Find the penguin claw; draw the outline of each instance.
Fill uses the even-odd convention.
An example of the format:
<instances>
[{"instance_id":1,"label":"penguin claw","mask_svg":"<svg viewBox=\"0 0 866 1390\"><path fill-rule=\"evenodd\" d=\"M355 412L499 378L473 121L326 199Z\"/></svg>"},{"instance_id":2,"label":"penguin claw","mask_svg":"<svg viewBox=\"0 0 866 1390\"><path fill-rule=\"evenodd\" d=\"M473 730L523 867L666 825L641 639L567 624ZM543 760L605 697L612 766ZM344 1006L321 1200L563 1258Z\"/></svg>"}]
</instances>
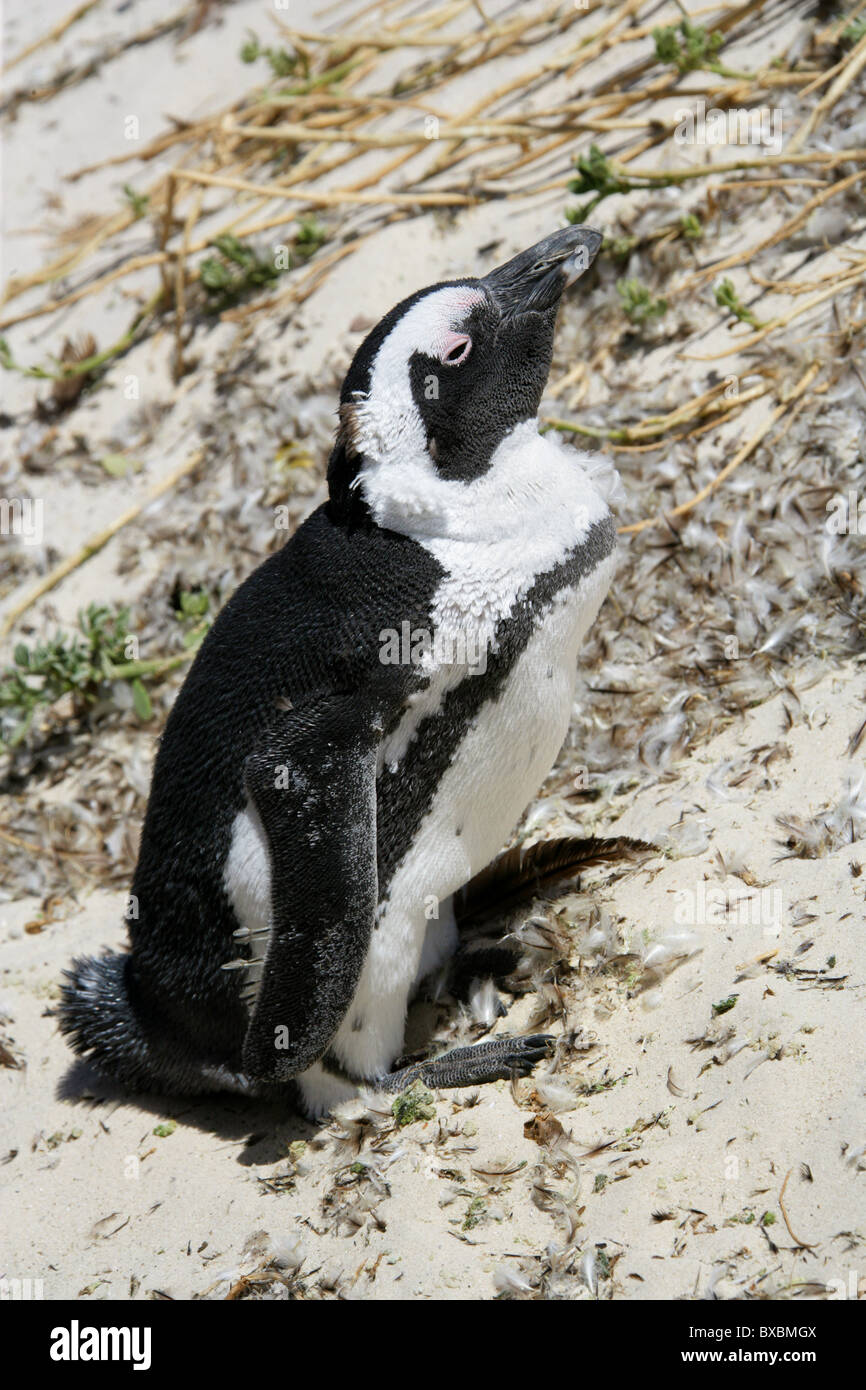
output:
<instances>
[{"instance_id":1,"label":"penguin claw","mask_svg":"<svg viewBox=\"0 0 866 1390\"><path fill-rule=\"evenodd\" d=\"M433 1088L449 1088L483 1084L493 1081L528 1075L539 1061L549 1054L555 1041L551 1035L536 1034L514 1037L498 1037L476 1045L455 1049L429 1062L417 1063L390 1074L380 1083L387 1091L403 1090L417 1080Z\"/></svg>"}]
</instances>

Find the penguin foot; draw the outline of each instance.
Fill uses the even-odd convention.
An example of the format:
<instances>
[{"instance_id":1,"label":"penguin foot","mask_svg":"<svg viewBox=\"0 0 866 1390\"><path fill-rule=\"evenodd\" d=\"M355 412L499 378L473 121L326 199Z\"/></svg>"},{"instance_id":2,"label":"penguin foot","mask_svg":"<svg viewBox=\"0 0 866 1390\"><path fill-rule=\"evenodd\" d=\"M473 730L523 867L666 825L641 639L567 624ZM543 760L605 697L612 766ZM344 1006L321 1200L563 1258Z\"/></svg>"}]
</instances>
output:
<instances>
[{"instance_id":1,"label":"penguin foot","mask_svg":"<svg viewBox=\"0 0 866 1390\"><path fill-rule=\"evenodd\" d=\"M482 1043L453 1050L431 1061L415 1063L386 1075L378 1084L381 1089L391 1092L401 1092L418 1079L431 1088L449 1088L483 1084L493 1081L527 1075L550 1051L555 1040L551 1035L527 1035L516 1037L498 1037Z\"/></svg>"}]
</instances>

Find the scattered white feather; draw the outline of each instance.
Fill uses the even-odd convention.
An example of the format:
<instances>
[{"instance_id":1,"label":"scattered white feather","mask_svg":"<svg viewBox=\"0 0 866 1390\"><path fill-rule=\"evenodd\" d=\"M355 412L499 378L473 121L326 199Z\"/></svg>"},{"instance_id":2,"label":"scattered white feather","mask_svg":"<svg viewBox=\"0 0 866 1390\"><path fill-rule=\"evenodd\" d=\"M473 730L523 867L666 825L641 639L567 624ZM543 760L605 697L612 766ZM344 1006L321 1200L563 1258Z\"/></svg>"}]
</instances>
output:
<instances>
[{"instance_id":1,"label":"scattered white feather","mask_svg":"<svg viewBox=\"0 0 866 1390\"><path fill-rule=\"evenodd\" d=\"M594 1295L597 1291L597 1266L594 1249L590 1248L585 1251L580 1261L580 1276L584 1283Z\"/></svg>"},{"instance_id":2,"label":"scattered white feather","mask_svg":"<svg viewBox=\"0 0 866 1390\"><path fill-rule=\"evenodd\" d=\"M493 1271L494 1283L497 1293L507 1296L512 1295L533 1294L533 1286L529 1280L518 1268L503 1264L498 1264Z\"/></svg>"}]
</instances>

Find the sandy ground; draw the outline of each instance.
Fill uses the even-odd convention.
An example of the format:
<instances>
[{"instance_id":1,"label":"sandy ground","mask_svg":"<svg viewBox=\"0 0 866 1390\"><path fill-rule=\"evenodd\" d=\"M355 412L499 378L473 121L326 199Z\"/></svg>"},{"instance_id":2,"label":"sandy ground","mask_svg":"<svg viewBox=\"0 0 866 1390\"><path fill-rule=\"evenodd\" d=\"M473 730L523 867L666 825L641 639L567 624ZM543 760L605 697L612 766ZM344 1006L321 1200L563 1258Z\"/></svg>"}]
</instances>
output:
<instances>
[{"instance_id":1,"label":"sandy ground","mask_svg":"<svg viewBox=\"0 0 866 1390\"><path fill-rule=\"evenodd\" d=\"M386 1101L371 1096L319 1128L281 1111L230 1099L194 1104L120 1096L71 1059L53 1020L60 972L72 955L123 942L123 891L70 892L51 921L40 894L0 900L0 1147L0 1278L41 1279L45 1298L350 1297L381 1299L808 1297L866 1296L866 1116L863 1045L866 818L859 795L866 674L861 660L828 661L820 681L781 693L666 763L656 781L593 818L591 802L576 817L587 833L640 835L661 848L638 868L589 874L581 893L556 906L555 923L568 945L561 981L511 999L494 1032L546 1027L570 1039L569 1055L533 1080L435 1096L435 1116L399 1128ZM64 187L61 209L52 205L63 163L58 131L80 165L117 153L119 116L135 109L148 137L164 127L166 111L191 118L250 86L236 53L250 26L265 32L260 0L243 0L176 52L168 41L128 55L48 105L24 105L6 135L4 275L28 272L48 254L47 214L73 219L116 199L125 174L108 170ZM484 205L449 223L432 216L383 229L343 262L291 322L256 326L260 388L273 396L302 378L316 383L320 408L332 414L335 390L358 339L347 320L377 318L384 307L425 282L481 268L478 248L498 234L503 258L560 223L560 194L509 207ZM196 344L203 369L173 386L163 334L145 340L111 372L110 386L134 371L171 411L141 454L142 470L107 482L62 467L45 471L38 484L52 522L42 567L64 557L177 466L216 405L215 368L235 335L222 323ZM26 619L39 632L108 592L134 602L158 576L165 552L141 543L133 564L123 537L79 569ZM59 332L93 328L104 343L128 324L130 301L118 298L13 328L7 336L22 360L38 360ZM94 451L133 446L132 412L117 389L90 395L59 430L91 437ZM153 524L208 564L194 503L170 498L149 513ZM83 56L103 33L96 11L62 39L59 52L21 66L19 80L43 81L61 55ZM42 32L36 6L6 4L8 47L14 52ZM641 360L645 389L659 392L682 365L665 341ZM33 383L4 375L4 409L20 415L32 402ZM145 776L156 729L128 735ZM156 22L175 7L152 0L132 8ZM727 341L719 325L699 342L707 354ZM212 483L218 490L236 465L220 458ZM60 804L76 782L74 773L48 792ZM759 400L741 425L747 434L762 418ZM120 36L134 19L121 9L111 19ZM234 493L217 516L230 534ZM485 1000L463 1024L477 1034ZM538 806L529 823L553 830ZM418 1007L416 1029L437 1010ZM729 225L724 252L741 234ZM582 756L570 746L563 769Z\"/></svg>"},{"instance_id":2,"label":"sandy ground","mask_svg":"<svg viewBox=\"0 0 866 1390\"><path fill-rule=\"evenodd\" d=\"M95 894L80 914L27 935L34 904L20 902L3 912L4 1009L27 1066L2 1072L3 1269L44 1280L46 1297L223 1294L271 1252L295 1268L307 1289L373 1298L491 1298L499 1288L563 1279L549 1253L574 1221L582 1260L568 1296L665 1297L822 1294L863 1285L864 1106L862 1068L864 844L845 844L819 860L789 857L776 816L818 817L829 810L820 782L842 784L852 767L845 750L862 717L866 675L859 667L828 678L807 693L791 729L780 696L686 760L660 796L638 794L615 829L669 843L669 851L592 894L614 919L608 943L585 945L583 995L569 1019L586 1049L582 1064L557 1077L553 1121L529 1081L437 1096L435 1118L397 1129L384 1101L359 1130L361 1110L321 1133L290 1115L244 1103L129 1103L70 1062L52 1016L59 970L72 952L122 940L120 894ZM525 998L496 1027L517 1031L527 1024ZM154 1131L172 1119L178 1126L163 1138Z\"/></svg>"}]
</instances>

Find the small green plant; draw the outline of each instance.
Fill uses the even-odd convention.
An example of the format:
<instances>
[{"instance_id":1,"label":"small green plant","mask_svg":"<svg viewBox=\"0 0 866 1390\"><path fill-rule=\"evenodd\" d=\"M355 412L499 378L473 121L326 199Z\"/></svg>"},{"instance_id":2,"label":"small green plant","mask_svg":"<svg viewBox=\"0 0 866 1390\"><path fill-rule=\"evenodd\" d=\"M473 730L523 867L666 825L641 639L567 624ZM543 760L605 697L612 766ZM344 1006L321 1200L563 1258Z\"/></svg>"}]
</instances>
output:
<instances>
[{"instance_id":1,"label":"small green plant","mask_svg":"<svg viewBox=\"0 0 866 1390\"><path fill-rule=\"evenodd\" d=\"M123 193L126 200L134 213L136 218L141 218L147 212L150 199L150 194L139 193L131 187L130 183L125 183L122 188Z\"/></svg>"},{"instance_id":2,"label":"small green plant","mask_svg":"<svg viewBox=\"0 0 866 1390\"><path fill-rule=\"evenodd\" d=\"M25 736L39 707L50 705L67 693L72 695L76 706L82 707L95 701L105 683L110 680L112 668L126 662L129 650L128 609L120 609L113 613L104 606L93 604L78 617L79 633L69 639L58 633L52 638L31 648L20 642L14 649L14 666L7 668L0 677L0 711L15 718L12 729L2 740L10 747L16 746Z\"/></svg>"},{"instance_id":3,"label":"small green plant","mask_svg":"<svg viewBox=\"0 0 866 1390\"><path fill-rule=\"evenodd\" d=\"M104 605L92 604L78 615L78 630L70 638L60 633L31 647L19 642L14 649L14 665L0 673L0 745L12 750L25 738L38 711L49 707L66 694L72 696L74 718L106 695L108 686L116 682L129 683L135 711L144 722L152 718L152 707L145 681L158 679L175 667L187 662L209 627L206 598L201 612L180 613L181 620L195 623L184 635L185 652L177 655L149 660L134 659L135 639L128 626L129 610L124 607L113 611ZM195 608L201 607L202 599L196 594Z\"/></svg>"},{"instance_id":4,"label":"small green plant","mask_svg":"<svg viewBox=\"0 0 866 1390\"><path fill-rule=\"evenodd\" d=\"M616 286L625 313L634 324L643 325L664 315L668 306L665 298L654 298L649 289L635 277L619 279Z\"/></svg>"},{"instance_id":5,"label":"small green plant","mask_svg":"<svg viewBox=\"0 0 866 1390\"><path fill-rule=\"evenodd\" d=\"M291 254L285 257L285 264L280 264L275 257L268 258L233 235L227 234L216 237L210 244L218 254L204 258L199 267L200 281L208 298L208 307L215 313L236 303L247 293L271 284L296 263L308 259L327 238L327 230L312 216L300 221Z\"/></svg>"},{"instance_id":6,"label":"small green plant","mask_svg":"<svg viewBox=\"0 0 866 1390\"><path fill-rule=\"evenodd\" d=\"M746 1208L739 1212L725 1219L724 1226L729 1227L737 1224L750 1225L754 1223L756 1219L754 1209Z\"/></svg>"},{"instance_id":7,"label":"small green plant","mask_svg":"<svg viewBox=\"0 0 866 1390\"><path fill-rule=\"evenodd\" d=\"M717 31L708 32L701 26L692 24L685 17L678 25L656 26L652 32L657 60L676 66L680 73L717 66L717 55L724 44L724 35Z\"/></svg>"},{"instance_id":8,"label":"small green plant","mask_svg":"<svg viewBox=\"0 0 866 1390\"><path fill-rule=\"evenodd\" d=\"M303 257L311 255L327 240L327 231L313 215L301 219L294 243L296 251Z\"/></svg>"},{"instance_id":9,"label":"small green plant","mask_svg":"<svg viewBox=\"0 0 866 1390\"><path fill-rule=\"evenodd\" d=\"M423 1084L420 1080L415 1080L411 1086L393 1101L391 1109L398 1127L404 1127L417 1121L434 1119L436 1114L435 1102L431 1092Z\"/></svg>"},{"instance_id":10,"label":"small green plant","mask_svg":"<svg viewBox=\"0 0 866 1390\"><path fill-rule=\"evenodd\" d=\"M173 1118L164 1122L157 1124L152 1131L154 1136L162 1138L170 1137L175 1131L177 1127L177 1123Z\"/></svg>"},{"instance_id":11,"label":"small green plant","mask_svg":"<svg viewBox=\"0 0 866 1390\"><path fill-rule=\"evenodd\" d=\"M856 45L866 34L866 17L861 16L848 24L842 32L840 36L840 43L847 48Z\"/></svg>"},{"instance_id":12,"label":"small green plant","mask_svg":"<svg viewBox=\"0 0 866 1390\"><path fill-rule=\"evenodd\" d=\"M715 288L715 300L718 306L724 308L736 318L757 328L762 327L761 323L750 309L742 303L730 279L725 278Z\"/></svg>"},{"instance_id":13,"label":"small green plant","mask_svg":"<svg viewBox=\"0 0 866 1390\"><path fill-rule=\"evenodd\" d=\"M282 272L273 259L265 258L232 234L217 236L210 244L219 255L206 257L201 263L199 269L200 281L209 299L209 307L217 311L235 303L248 291L273 283Z\"/></svg>"},{"instance_id":14,"label":"small green plant","mask_svg":"<svg viewBox=\"0 0 866 1390\"><path fill-rule=\"evenodd\" d=\"M602 249L607 252L616 260L627 260L633 249L638 245L639 239L635 234L625 234L618 236L605 238Z\"/></svg>"},{"instance_id":15,"label":"small green plant","mask_svg":"<svg viewBox=\"0 0 866 1390\"><path fill-rule=\"evenodd\" d=\"M197 649L211 624L210 599L206 591L198 590L191 592L181 591L178 596L178 610L175 615L177 619L184 627L182 642L186 651L193 652Z\"/></svg>"},{"instance_id":16,"label":"small green plant","mask_svg":"<svg viewBox=\"0 0 866 1390\"><path fill-rule=\"evenodd\" d=\"M565 214L569 223L581 223L603 199L616 193L625 193L643 185L635 182L615 170L608 159L596 144L592 144L588 152L580 154L576 161L578 176L569 182L568 191L576 195L593 194L588 202L572 209L567 209Z\"/></svg>"},{"instance_id":17,"label":"small green plant","mask_svg":"<svg viewBox=\"0 0 866 1390\"><path fill-rule=\"evenodd\" d=\"M465 1231L473 1229L480 1224L485 1218L487 1214L487 1203L483 1198L476 1196L470 1202L461 1228Z\"/></svg>"},{"instance_id":18,"label":"small green plant","mask_svg":"<svg viewBox=\"0 0 866 1390\"><path fill-rule=\"evenodd\" d=\"M733 994L718 1002L712 1004L712 1009L714 1016L719 1016L724 1014L733 1009L738 999L738 994Z\"/></svg>"},{"instance_id":19,"label":"small green plant","mask_svg":"<svg viewBox=\"0 0 866 1390\"><path fill-rule=\"evenodd\" d=\"M748 79L755 75L729 69L717 59L725 41L724 35L719 31L710 31L683 18L678 25L658 26L652 30L657 60L672 65L682 74L702 69L733 78Z\"/></svg>"},{"instance_id":20,"label":"small green plant","mask_svg":"<svg viewBox=\"0 0 866 1390\"><path fill-rule=\"evenodd\" d=\"M579 195L588 193L592 195L588 202L565 210L566 220L572 224L583 222L604 199L614 194L623 194L647 189L679 186L689 174L672 172L658 175L632 176L606 156L597 145L592 144L588 152L581 154L574 163L579 175L567 185L568 191ZM603 249L607 250L612 248L606 243Z\"/></svg>"},{"instance_id":21,"label":"small green plant","mask_svg":"<svg viewBox=\"0 0 866 1390\"><path fill-rule=\"evenodd\" d=\"M700 240L703 236L703 228L697 216L691 213L682 214L680 221L680 229L684 237L689 240L695 241Z\"/></svg>"},{"instance_id":22,"label":"small green plant","mask_svg":"<svg viewBox=\"0 0 866 1390\"><path fill-rule=\"evenodd\" d=\"M279 78L293 76L297 71L305 79L309 74L309 66L305 57L297 52L291 52L283 48L262 47L256 35L252 31L240 50L240 58L244 63L251 64L261 58L266 59L275 77Z\"/></svg>"},{"instance_id":23,"label":"small green plant","mask_svg":"<svg viewBox=\"0 0 866 1390\"><path fill-rule=\"evenodd\" d=\"M178 598L179 610L179 615L182 619L202 617L209 609L209 597L206 591L201 590L181 591Z\"/></svg>"},{"instance_id":24,"label":"small green plant","mask_svg":"<svg viewBox=\"0 0 866 1390\"><path fill-rule=\"evenodd\" d=\"M602 1173L598 1173L595 1177L593 1187L593 1193L596 1194L601 1193L607 1185L609 1181L609 1175Z\"/></svg>"}]
</instances>

